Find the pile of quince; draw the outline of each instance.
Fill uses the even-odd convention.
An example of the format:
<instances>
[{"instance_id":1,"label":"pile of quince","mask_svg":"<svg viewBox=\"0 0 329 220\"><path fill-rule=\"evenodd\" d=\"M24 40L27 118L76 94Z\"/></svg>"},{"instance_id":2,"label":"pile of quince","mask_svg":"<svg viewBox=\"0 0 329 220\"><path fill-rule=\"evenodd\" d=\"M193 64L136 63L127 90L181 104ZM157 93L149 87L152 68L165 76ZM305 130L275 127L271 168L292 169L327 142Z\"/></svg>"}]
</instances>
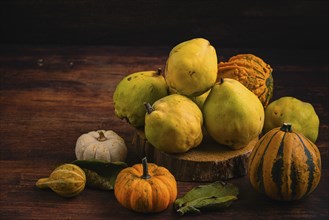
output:
<instances>
[{"instance_id":1,"label":"pile of quince","mask_svg":"<svg viewBox=\"0 0 329 220\"><path fill-rule=\"evenodd\" d=\"M273 86L272 70L267 63L263 69L253 68L252 62L264 62L260 58L250 54L237 56L244 58L243 62L239 61L233 62L231 66L218 62L216 51L209 41L203 38L196 38L181 43L174 47L169 53L164 72L160 70L152 71L143 71L130 74L122 79L117 86L113 95L115 114L119 118L124 119L134 127L144 129L147 140L155 147L162 151L169 153L182 153L199 146L207 132L215 141L232 149L239 149L245 147L250 141L259 136L264 129L268 130L272 128L281 126L283 122L289 121L294 123L295 129L307 136L310 132L309 139L316 141L319 124L319 120L312 106L292 97L284 97L267 105L260 99L259 90L264 83L268 85L267 103L272 94ZM254 72L261 75L263 70L270 71L270 78L266 81L260 82ZM219 75L219 66L232 69L231 78L228 74ZM306 127L304 117L310 118Z\"/></svg>"}]
</instances>

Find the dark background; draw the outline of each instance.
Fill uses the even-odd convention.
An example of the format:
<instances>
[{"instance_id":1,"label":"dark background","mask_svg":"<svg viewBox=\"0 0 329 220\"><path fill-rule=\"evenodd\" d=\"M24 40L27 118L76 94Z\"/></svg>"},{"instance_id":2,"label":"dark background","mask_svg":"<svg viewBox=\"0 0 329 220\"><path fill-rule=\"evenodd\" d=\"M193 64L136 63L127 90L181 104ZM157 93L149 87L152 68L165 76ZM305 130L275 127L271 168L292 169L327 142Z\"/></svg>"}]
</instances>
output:
<instances>
[{"instance_id":1,"label":"dark background","mask_svg":"<svg viewBox=\"0 0 329 220\"><path fill-rule=\"evenodd\" d=\"M36 0L2 0L0 4L1 8L0 15L1 44L72 45L165 46L171 46L188 39L196 37L205 37L217 48L263 48L312 49L328 49L328 0L306 1L214 1L207 0L201 1L191 0L187 1L143 0L130 1L120 0L50 0L46 1Z\"/></svg>"}]
</instances>

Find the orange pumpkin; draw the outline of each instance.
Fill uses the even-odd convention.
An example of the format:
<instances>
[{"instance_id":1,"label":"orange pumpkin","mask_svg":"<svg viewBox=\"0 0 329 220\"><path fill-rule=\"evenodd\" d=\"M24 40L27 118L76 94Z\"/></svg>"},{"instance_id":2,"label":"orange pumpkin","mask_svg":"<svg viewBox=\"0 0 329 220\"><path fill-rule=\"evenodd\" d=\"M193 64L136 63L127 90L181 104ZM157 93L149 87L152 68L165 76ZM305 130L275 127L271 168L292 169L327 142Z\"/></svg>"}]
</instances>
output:
<instances>
[{"instance_id":1,"label":"orange pumpkin","mask_svg":"<svg viewBox=\"0 0 329 220\"><path fill-rule=\"evenodd\" d=\"M114 188L114 193L117 200L120 204L129 209L139 212L145 213L162 211L168 208L175 200L177 196L177 184L174 177L166 168L158 166L153 163L148 163L145 157L141 163L124 169L118 174Z\"/></svg>"}]
</instances>

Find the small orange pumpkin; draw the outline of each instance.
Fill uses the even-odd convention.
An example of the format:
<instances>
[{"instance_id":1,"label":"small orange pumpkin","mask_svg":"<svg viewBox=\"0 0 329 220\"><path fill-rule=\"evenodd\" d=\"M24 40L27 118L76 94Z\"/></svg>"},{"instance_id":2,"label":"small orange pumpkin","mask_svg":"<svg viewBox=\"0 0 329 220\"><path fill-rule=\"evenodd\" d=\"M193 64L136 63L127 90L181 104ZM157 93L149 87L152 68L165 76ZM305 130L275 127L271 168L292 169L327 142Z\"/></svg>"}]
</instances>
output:
<instances>
[{"instance_id":1,"label":"small orange pumpkin","mask_svg":"<svg viewBox=\"0 0 329 220\"><path fill-rule=\"evenodd\" d=\"M117 200L120 204L129 209L139 212L145 213L162 211L168 208L175 200L177 196L177 184L174 177L166 168L158 166L153 163L147 163L147 159L143 157L142 163L123 169L117 176L114 189L114 193Z\"/></svg>"}]
</instances>

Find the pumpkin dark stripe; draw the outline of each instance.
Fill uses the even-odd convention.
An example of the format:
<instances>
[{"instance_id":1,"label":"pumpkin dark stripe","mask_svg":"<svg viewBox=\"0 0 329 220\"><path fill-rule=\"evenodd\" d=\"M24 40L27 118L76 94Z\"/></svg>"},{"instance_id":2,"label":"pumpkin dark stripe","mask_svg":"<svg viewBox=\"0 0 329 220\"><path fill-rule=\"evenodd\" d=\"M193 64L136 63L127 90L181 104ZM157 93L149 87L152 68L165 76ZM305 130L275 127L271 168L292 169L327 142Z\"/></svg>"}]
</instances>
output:
<instances>
[{"instance_id":1,"label":"pumpkin dark stripe","mask_svg":"<svg viewBox=\"0 0 329 220\"><path fill-rule=\"evenodd\" d=\"M304 139L307 141L307 142L312 148L316 153L318 150L316 146L315 146L313 142L312 142L307 138Z\"/></svg>"},{"instance_id":2,"label":"pumpkin dark stripe","mask_svg":"<svg viewBox=\"0 0 329 220\"><path fill-rule=\"evenodd\" d=\"M265 80L265 78L264 77L256 76L257 79Z\"/></svg>"},{"instance_id":3,"label":"pumpkin dark stripe","mask_svg":"<svg viewBox=\"0 0 329 220\"><path fill-rule=\"evenodd\" d=\"M302 139L299 134L298 134L294 132L297 136L301 142L304 148L304 152L306 155L307 159L306 164L308 165L309 175L308 181L307 190L305 193L306 196L310 191L312 187L314 178L314 163L312 155L305 145Z\"/></svg>"},{"instance_id":4,"label":"pumpkin dark stripe","mask_svg":"<svg viewBox=\"0 0 329 220\"><path fill-rule=\"evenodd\" d=\"M255 66L259 65L258 66L260 69L263 69L264 63L262 62L260 62L256 59L250 59ZM260 73L264 76L265 72L264 73L259 70L258 69L257 67L256 68L252 68L255 70Z\"/></svg>"},{"instance_id":5,"label":"pumpkin dark stripe","mask_svg":"<svg viewBox=\"0 0 329 220\"><path fill-rule=\"evenodd\" d=\"M265 192L264 186L263 171L263 167L264 155L266 155L267 150L269 146L271 143L271 142L275 136L280 130L277 131L273 134L271 138L267 144L263 154L261 158L260 163L257 170L257 181L255 181L261 183L259 184L259 188L260 192Z\"/></svg>"},{"instance_id":6,"label":"pumpkin dark stripe","mask_svg":"<svg viewBox=\"0 0 329 220\"><path fill-rule=\"evenodd\" d=\"M255 71L265 77L265 73L264 73L261 71L255 68L253 68Z\"/></svg>"},{"instance_id":7,"label":"pumpkin dark stripe","mask_svg":"<svg viewBox=\"0 0 329 220\"><path fill-rule=\"evenodd\" d=\"M286 135L286 133L285 132L281 140L280 146L277 153L276 158L276 160L273 165L272 168L271 172L273 181L276 184L279 191L280 192L278 192L281 198L283 197L282 194L282 187L283 179L282 181L283 174L282 176L283 164L284 144L284 139Z\"/></svg>"},{"instance_id":8,"label":"pumpkin dark stripe","mask_svg":"<svg viewBox=\"0 0 329 220\"><path fill-rule=\"evenodd\" d=\"M321 169L321 160L320 153L318 149L315 144L308 139L306 139L306 140L310 146L311 146L313 150L317 155L316 155L318 158L318 162L317 160L318 164L318 165Z\"/></svg>"},{"instance_id":9,"label":"pumpkin dark stripe","mask_svg":"<svg viewBox=\"0 0 329 220\"><path fill-rule=\"evenodd\" d=\"M258 168L257 173L257 181L255 182L259 183L259 191L263 193L265 192L263 180L263 161L261 161Z\"/></svg>"},{"instance_id":10,"label":"pumpkin dark stripe","mask_svg":"<svg viewBox=\"0 0 329 220\"><path fill-rule=\"evenodd\" d=\"M290 188L292 193L291 194L291 199L295 199L296 195L297 195L296 188L297 183L298 179L298 173L294 162L292 162L290 169L291 170L290 175L291 181Z\"/></svg>"}]
</instances>

